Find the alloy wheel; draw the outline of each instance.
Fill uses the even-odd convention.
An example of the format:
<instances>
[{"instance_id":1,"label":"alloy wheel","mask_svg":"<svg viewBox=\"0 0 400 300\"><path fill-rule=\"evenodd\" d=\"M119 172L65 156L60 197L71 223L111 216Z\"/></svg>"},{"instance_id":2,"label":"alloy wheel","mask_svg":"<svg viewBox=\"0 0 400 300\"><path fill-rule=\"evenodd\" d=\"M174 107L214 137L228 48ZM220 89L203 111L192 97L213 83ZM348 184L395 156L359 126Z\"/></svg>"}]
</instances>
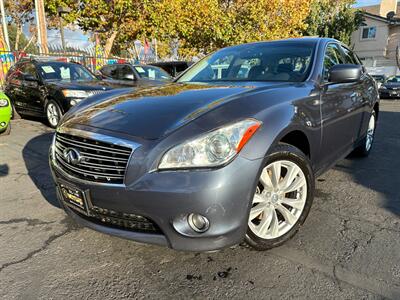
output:
<instances>
[{"instance_id":1,"label":"alloy wheel","mask_svg":"<svg viewBox=\"0 0 400 300\"><path fill-rule=\"evenodd\" d=\"M55 127L59 123L60 117L59 111L55 104L53 103L49 103L47 107L47 117L49 122L51 126Z\"/></svg>"},{"instance_id":2,"label":"alloy wheel","mask_svg":"<svg viewBox=\"0 0 400 300\"><path fill-rule=\"evenodd\" d=\"M278 160L267 165L262 171L257 189L253 199L253 203L250 212L248 223L250 230L257 236L263 239L274 239L282 236L289 231L294 226L301 216L305 206L307 197L307 182L305 174L297 164L291 161L285 160Z\"/></svg>"},{"instance_id":3,"label":"alloy wheel","mask_svg":"<svg viewBox=\"0 0 400 300\"><path fill-rule=\"evenodd\" d=\"M366 151L368 151L371 149L374 137L375 125L375 116L373 113L370 118L367 131L366 141L365 148L366 146Z\"/></svg>"}]
</instances>

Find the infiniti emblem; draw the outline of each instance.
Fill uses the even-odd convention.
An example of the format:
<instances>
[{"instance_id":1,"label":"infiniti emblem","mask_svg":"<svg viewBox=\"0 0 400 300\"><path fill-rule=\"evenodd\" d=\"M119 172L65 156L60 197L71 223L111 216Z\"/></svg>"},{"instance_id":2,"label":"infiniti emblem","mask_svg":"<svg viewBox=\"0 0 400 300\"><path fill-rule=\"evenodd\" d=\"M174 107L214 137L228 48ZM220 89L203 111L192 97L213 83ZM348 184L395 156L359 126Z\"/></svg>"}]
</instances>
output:
<instances>
[{"instance_id":1,"label":"infiniti emblem","mask_svg":"<svg viewBox=\"0 0 400 300\"><path fill-rule=\"evenodd\" d=\"M77 150L73 148L65 148L63 152L63 156L64 158L69 164L76 165L81 161L81 156L78 150Z\"/></svg>"}]
</instances>

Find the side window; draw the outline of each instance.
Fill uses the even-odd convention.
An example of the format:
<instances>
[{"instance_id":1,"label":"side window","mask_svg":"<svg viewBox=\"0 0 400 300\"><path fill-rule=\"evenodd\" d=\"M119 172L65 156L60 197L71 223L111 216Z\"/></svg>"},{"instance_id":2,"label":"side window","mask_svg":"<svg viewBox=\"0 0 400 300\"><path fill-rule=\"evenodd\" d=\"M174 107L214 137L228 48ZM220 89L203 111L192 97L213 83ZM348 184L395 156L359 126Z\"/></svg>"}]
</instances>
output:
<instances>
[{"instance_id":1,"label":"side window","mask_svg":"<svg viewBox=\"0 0 400 300\"><path fill-rule=\"evenodd\" d=\"M342 48L344 55L345 63L350 64L355 64L359 65L360 64L354 55L352 51L351 51L345 47L342 47Z\"/></svg>"},{"instance_id":2,"label":"side window","mask_svg":"<svg viewBox=\"0 0 400 300\"><path fill-rule=\"evenodd\" d=\"M119 80L133 80L134 78L134 76L132 68L128 65L121 65L123 66L119 66L118 70L118 74L117 76Z\"/></svg>"},{"instance_id":3,"label":"side window","mask_svg":"<svg viewBox=\"0 0 400 300\"><path fill-rule=\"evenodd\" d=\"M35 66L31 63L26 63L21 66L21 71L23 76L30 75L34 77L35 78L37 78L36 71L36 70Z\"/></svg>"},{"instance_id":4,"label":"side window","mask_svg":"<svg viewBox=\"0 0 400 300\"><path fill-rule=\"evenodd\" d=\"M339 64L343 64L344 62L343 58L338 45L336 44L328 44L325 54L324 59L324 68L323 72L324 80L327 81L328 79L328 74L330 69L335 65Z\"/></svg>"}]
</instances>

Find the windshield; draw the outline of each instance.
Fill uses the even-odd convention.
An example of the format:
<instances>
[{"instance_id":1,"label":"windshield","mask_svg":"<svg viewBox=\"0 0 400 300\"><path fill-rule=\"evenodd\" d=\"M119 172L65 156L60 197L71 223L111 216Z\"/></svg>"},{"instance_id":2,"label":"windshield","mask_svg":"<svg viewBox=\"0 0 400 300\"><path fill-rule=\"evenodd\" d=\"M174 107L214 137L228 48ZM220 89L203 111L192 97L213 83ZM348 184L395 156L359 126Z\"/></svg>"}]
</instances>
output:
<instances>
[{"instance_id":1,"label":"windshield","mask_svg":"<svg viewBox=\"0 0 400 300\"><path fill-rule=\"evenodd\" d=\"M400 81L400 76L392 76L394 77L389 77L386 82L393 83L399 83Z\"/></svg>"},{"instance_id":2,"label":"windshield","mask_svg":"<svg viewBox=\"0 0 400 300\"><path fill-rule=\"evenodd\" d=\"M49 62L47 63L41 63L38 68L41 76L45 81L83 81L98 80L95 76L85 68L78 64L72 63Z\"/></svg>"},{"instance_id":3,"label":"windshield","mask_svg":"<svg viewBox=\"0 0 400 300\"><path fill-rule=\"evenodd\" d=\"M161 80L165 81L167 80L171 80L172 78L168 73L157 67L151 66L134 66L134 67L136 71L142 79L143 78L153 80Z\"/></svg>"},{"instance_id":4,"label":"windshield","mask_svg":"<svg viewBox=\"0 0 400 300\"><path fill-rule=\"evenodd\" d=\"M196 64L179 78L177 82L207 82L230 81L271 81L300 82L305 80L308 76L314 49L314 44L298 42L294 43L272 43L258 43L243 45L236 47L223 49L214 53L200 61Z\"/></svg>"}]
</instances>

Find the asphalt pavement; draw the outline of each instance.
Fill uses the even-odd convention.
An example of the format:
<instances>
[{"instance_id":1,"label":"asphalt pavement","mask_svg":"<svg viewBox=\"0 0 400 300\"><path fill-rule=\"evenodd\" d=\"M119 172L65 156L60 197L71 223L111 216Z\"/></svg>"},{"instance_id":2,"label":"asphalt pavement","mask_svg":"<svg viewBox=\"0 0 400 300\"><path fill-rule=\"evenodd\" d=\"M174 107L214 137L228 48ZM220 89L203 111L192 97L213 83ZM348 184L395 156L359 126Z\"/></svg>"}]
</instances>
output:
<instances>
[{"instance_id":1,"label":"asphalt pavement","mask_svg":"<svg viewBox=\"0 0 400 300\"><path fill-rule=\"evenodd\" d=\"M13 120L11 136L0 137L0 299L171 299L227 299L255 299L305 299L400 299L400 101L381 101L381 111L374 147L368 159L346 158L316 181L316 197L308 219L297 235L284 246L265 252L254 251L242 245L211 253L178 252L164 247L142 244L110 236L77 226L58 206L47 160L47 154L53 132L38 120Z\"/></svg>"}]
</instances>

